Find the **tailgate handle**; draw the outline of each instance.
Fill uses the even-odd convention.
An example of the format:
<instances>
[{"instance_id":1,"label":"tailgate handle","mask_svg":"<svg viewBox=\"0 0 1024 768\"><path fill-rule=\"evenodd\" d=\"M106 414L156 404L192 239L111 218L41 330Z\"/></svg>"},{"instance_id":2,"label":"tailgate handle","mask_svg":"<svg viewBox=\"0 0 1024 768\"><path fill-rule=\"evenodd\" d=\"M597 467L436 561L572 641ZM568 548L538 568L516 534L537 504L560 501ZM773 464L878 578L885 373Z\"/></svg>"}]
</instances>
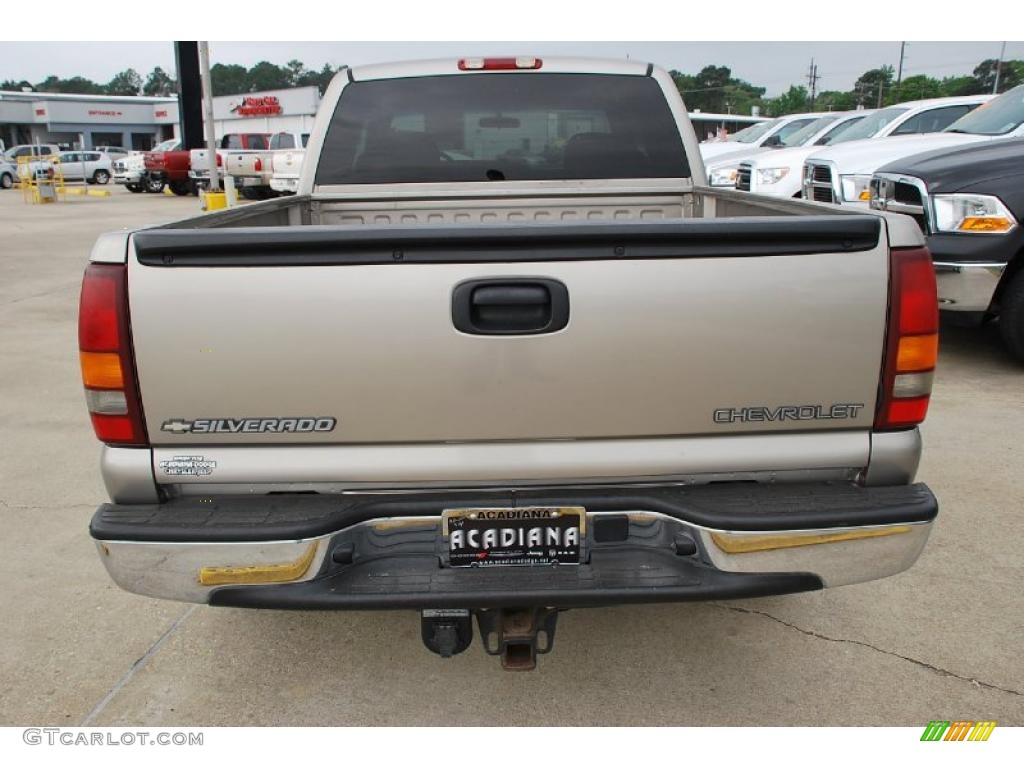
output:
<instances>
[{"instance_id":1,"label":"tailgate handle","mask_svg":"<svg viewBox=\"0 0 1024 768\"><path fill-rule=\"evenodd\" d=\"M456 285L452 297L453 326L464 333L479 335L526 335L550 333L560 330L567 325L569 316L569 302L567 287L559 281L545 278L499 279L470 280Z\"/></svg>"}]
</instances>

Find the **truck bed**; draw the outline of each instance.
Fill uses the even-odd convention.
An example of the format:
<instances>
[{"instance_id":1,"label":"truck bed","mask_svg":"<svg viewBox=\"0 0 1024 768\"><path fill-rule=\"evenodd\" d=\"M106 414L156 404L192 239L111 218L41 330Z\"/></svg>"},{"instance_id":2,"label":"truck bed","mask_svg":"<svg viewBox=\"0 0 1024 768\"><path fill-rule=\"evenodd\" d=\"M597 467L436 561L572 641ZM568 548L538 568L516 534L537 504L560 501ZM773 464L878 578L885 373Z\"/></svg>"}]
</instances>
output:
<instances>
[{"instance_id":1,"label":"truck bed","mask_svg":"<svg viewBox=\"0 0 1024 768\"><path fill-rule=\"evenodd\" d=\"M175 221L154 229L202 229L236 227L448 225L655 221L770 216L846 216L863 213L801 200L782 200L727 190L700 188L677 191L657 183L644 188L634 184L617 190L606 183L586 191L553 187L547 195L538 195L535 182L529 192L495 195L483 185L479 187L470 195L464 184L457 199L440 193L425 198L403 191L366 198L355 196L293 195ZM903 217L883 215L895 247L912 246L920 241Z\"/></svg>"}]
</instances>

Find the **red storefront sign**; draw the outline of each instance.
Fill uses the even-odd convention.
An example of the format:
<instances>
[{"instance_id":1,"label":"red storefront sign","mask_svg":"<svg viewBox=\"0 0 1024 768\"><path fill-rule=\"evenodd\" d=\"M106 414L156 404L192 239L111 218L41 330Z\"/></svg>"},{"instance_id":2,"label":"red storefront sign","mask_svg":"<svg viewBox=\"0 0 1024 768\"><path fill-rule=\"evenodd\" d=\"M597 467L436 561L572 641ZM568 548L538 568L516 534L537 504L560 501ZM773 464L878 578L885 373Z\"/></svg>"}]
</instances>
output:
<instances>
[{"instance_id":1,"label":"red storefront sign","mask_svg":"<svg viewBox=\"0 0 1024 768\"><path fill-rule=\"evenodd\" d=\"M238 106L233 107L231 111L239 115L248 116L271 115L281 114L282 108L277 97L273 96L267 96L263 97L244 97Z\"/></svg>"}]
</instances>

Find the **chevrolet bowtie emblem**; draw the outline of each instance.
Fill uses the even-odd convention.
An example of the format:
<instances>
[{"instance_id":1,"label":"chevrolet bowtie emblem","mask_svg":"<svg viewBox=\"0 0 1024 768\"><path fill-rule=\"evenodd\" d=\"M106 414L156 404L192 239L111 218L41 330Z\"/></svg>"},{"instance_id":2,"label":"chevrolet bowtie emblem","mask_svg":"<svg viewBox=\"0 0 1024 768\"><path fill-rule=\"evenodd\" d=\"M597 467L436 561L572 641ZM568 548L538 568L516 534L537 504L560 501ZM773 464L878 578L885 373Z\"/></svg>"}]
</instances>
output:
<instances>
[{"instance_id":1,"label":"chevrolet bowtie emblem","mask_svg":"<svg viewBox=\"0 0 1024 768\"><path fill-rule=\"evenodd\" d=\"M181 419L172 419L164 422L161 426L161 431L166 431L178 434L185 433L191 431L192 426L192 422Z\"/></svg>"}]
</instances>

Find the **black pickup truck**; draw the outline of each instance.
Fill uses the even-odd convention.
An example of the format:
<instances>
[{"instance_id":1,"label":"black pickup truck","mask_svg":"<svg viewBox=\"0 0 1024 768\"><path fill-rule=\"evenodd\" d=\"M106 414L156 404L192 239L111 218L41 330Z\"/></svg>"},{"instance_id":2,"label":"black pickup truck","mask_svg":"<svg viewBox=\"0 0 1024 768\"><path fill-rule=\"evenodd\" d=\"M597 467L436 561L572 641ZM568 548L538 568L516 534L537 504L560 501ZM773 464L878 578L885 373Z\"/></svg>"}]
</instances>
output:
<instances>
[{"instance_id":1,"label":"black pickup truck","mask_svg":"<svg viewBox=\"0 0 1024 768\"><path fill-rule=\"evenodd\" d=\"M919 153L881 167L871 182L872 208L912 214L922 228L935 264L940 310L962 313L979 323L998 318L1002 338L1010 352L1019 360L1024 362L1024 231L1020 223L1024 209L1024 138Z\"/></svg>"}]
</instances>

